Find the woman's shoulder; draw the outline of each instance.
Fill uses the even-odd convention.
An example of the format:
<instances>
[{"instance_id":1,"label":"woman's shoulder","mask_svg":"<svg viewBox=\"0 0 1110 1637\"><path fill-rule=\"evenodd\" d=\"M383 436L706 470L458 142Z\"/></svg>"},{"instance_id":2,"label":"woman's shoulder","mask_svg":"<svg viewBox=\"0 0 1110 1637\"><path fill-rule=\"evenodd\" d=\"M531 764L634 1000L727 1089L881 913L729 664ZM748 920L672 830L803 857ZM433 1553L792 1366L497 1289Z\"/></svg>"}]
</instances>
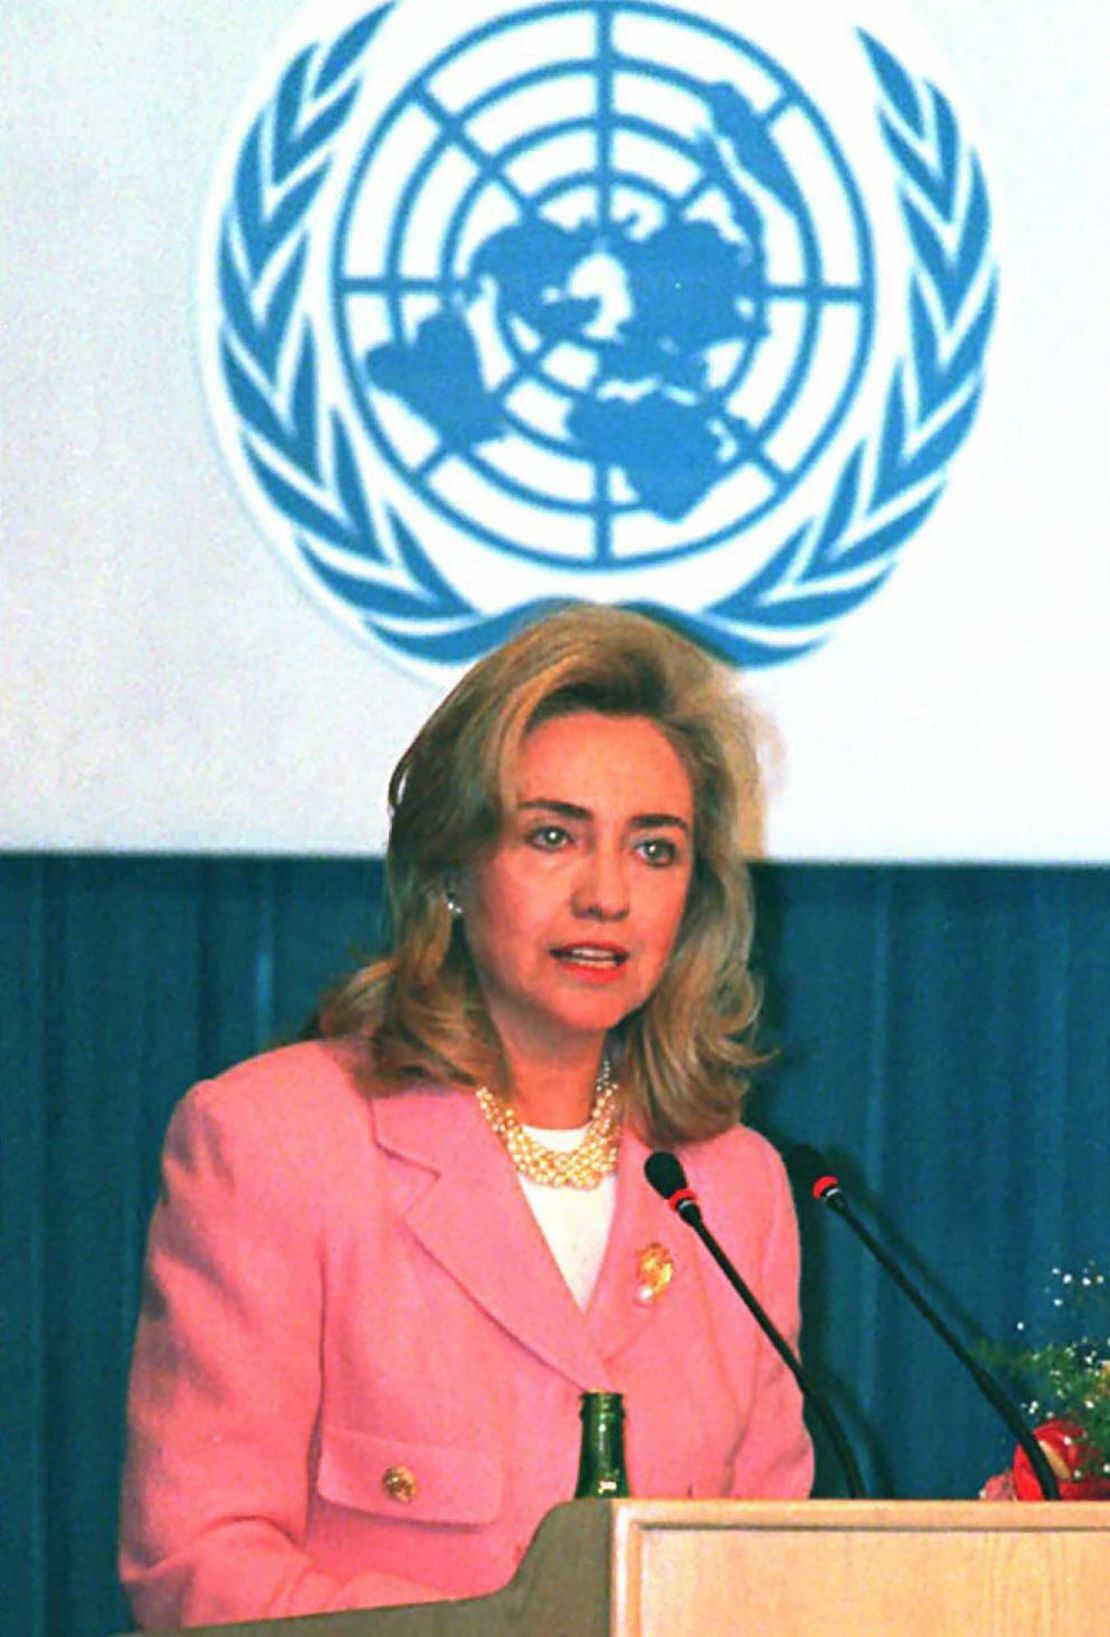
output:
<instances>
[{"instance_id":1,"label":"woman's shoulder","mask_svg":"<svg viewBox=\"0 0 1110 1637\"><path fill-rule=\"evenodd\" d=\"M451 1138L452 1122L429 1120L429 1101L445 1090L428 1085L392 1093L367 1081L359 1052L347 1044L320 1041L296 1044L261 1054L197 1084L178 1103L167 1130L162 1157L162 1191L156 1219L166 1232L248 1238L257 1229L269 1243L344 1244L346 1234L367 1234L373 1221L388 1222L395 1195L396 1154L406 1152L406 1137L418 1157L431 1147L430 1129L441 1151Z\"/></svg>"},{"instance_id":2,"label":"woman's shoulder","mask_svg":"<svg viewBox=\"0 0 1110 1637\"><path fill-rule=\"evenodd\" d=\"M312 1040L275 1048L235 1064L215 1076L199 1081L188 1094L184 1102L233 1113L258 1108L279 1119L291 1119L319 1112L324 1102L341 1108L356 1105L363 1097L364 1069L357 1049L348 1043Z\"/></svg>"},{"instance_id":3,"label":"woman's shoulder","mask_svg":"<svg viewBox=\"0 0 1110 1637\"><path fill-rule=\"evenodd\" d=\"M422 1123L430 1099L441 1100L448 1088L422 1083L407 1089L375 1081L366 1046L349 1039L306 1041L264 1052L195 1085L176 1107L169 1137L204 1132L219 1144L231 1144L245 1150L260 1147L284 1152L296 1167L320 1158L330 1166L344 1161L362 1165L368 1148L377 1146L378 1127Z\"/></svg>"},{"instance_id":4,"label":"woman's shoulder","mask_svg":"<svg viewBox=\"0 0 1110 1637\"><path fill-rule=\"evenodd\" d=\"M743 1124L736 1124L725 1131L709 1138L687 1144L683 1150L703 1163L729 1165L741 1162L760 1165L781 1166L782 1162L778 1151L767 1138L750 1126Z\"/></svg>"},{"instance_id":5,"label":"woman's shoulder","mask_svg":"<svg viewBox=\"0 0 1110 1637\"><path fill-rule=\"evenodd\" d=\"M367 1086L362 1058L355 1047L347 1043L312 1041L276 1048L246 1060L194 1085L176 1106L168 1136L168 1147L201 1148L218 1153L284 1152L294 1167L353 1148L365 1148L370 1125L368 1101L372 1088Z\"/></svg>"},{"instance_id":6,"label":"woman's shoulder","mask_svg":"<svg viewBox=\"0 0 1110 1637\"><path fill-rule=\"evenodd\" d=\"M683 1150L683 1159L692 1175L696 1175L702 1188L721 1188L731 1193L742 1187L750 1200L753 1192L763 1196L775 1196L788 1187L784 1164L777 1150L767 1138L747 1125L738 1125L715 1137L688 1145Z\"/></svg>"}]
</instances>

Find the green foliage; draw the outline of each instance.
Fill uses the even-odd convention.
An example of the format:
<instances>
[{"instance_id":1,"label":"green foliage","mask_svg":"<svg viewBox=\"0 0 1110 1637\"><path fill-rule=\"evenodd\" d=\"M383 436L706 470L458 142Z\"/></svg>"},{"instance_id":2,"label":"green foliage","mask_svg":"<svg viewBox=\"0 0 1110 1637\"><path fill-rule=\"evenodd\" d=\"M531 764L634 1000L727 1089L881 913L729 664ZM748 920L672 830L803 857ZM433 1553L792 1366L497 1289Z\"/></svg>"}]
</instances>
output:
<instances>
[{"instance_id":1,"label":"green foliage","mask_svg":"<svg viewBox=\"0 0 1110 1637\"><path fill-rule=\"evenodd\" d=\"M1035 1423L1055 1416L1075 1423L1084 1429L1089 1454L1079 1475L1110 1476L1110 1277L1089 1263L1078 1274L1053 1269L1056 1293L1052 1302L1061 1320L1081 1331L1071 1339L1028 1346L989 1348L991 1361L1004 1367L1028 1396L1025 1408Z\"/></svg>"}]
</instances>

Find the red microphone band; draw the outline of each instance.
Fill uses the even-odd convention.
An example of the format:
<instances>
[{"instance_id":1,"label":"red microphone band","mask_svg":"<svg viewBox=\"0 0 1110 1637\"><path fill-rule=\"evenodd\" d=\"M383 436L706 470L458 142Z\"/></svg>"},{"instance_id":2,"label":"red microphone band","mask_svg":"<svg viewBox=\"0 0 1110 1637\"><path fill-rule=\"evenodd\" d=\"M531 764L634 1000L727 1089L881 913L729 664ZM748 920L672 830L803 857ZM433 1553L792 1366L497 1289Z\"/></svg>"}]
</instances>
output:
<instances>
[{"instance_id":1,"label":"red microphone band","mask_svg":"<svg viewBox=\"0 0 1110 1637\"><path fill-rule=\"evenodd\" d=\"M697 1204L698 1200L696 1192L688 1186L684 1186L668 1196L667 1202L670 1207L677 1212L681 1204L688 1201Z\"/></svg>"},{"instance_id":2,"label":"red microphone band","mask_svg":"<svg viewBox=\"0 0 1110 1637\"><path fill-rule=\"evenodd\" d=\"M828 1195L839 1190L840 1186L838 1178L831 1173L818 1178L812 1185L812 1196L819 1201L824 1199Z\"/></svg>"}]
</instances>

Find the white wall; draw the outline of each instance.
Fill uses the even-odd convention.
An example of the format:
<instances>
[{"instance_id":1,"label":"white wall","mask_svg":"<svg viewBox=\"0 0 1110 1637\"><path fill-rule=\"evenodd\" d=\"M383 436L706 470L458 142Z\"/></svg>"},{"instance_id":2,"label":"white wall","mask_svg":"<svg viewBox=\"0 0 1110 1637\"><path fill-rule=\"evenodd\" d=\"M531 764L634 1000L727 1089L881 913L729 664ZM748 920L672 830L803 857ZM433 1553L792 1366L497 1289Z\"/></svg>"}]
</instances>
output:
<instances>
[{"instance_id":1,"label":"white wall","mask_svg":"<svg viewBox=\"0 0 1110 1637\"><path fill-rule=\"evenodd\" d=\"M4 547L0 599L0 844L10 848L356 853L381 848L386 774L444 685L406 670L376 644L359 642L296 584L245 504L211 427L199 362L198 279L202 222L221 156L306 10L294 0L39 0L8 10L0 106L9 161L2 180L3 448ZM1110 32L1104 0L916 0L906 22L877 2L845 13L885 28L941 82L981 155L990 188L1001 297L983 407L932 517L907 544L891 580L809 656L749 675L749 691L773 725L767 847L776 858L1110 859L1110 795L1104 719L1110 691L1110 301L1105 68ZM419 42L423 0L403 0L391 24ZM313 11L314 21L352 13L339 4Z\"/></svg>"}]
</instances>

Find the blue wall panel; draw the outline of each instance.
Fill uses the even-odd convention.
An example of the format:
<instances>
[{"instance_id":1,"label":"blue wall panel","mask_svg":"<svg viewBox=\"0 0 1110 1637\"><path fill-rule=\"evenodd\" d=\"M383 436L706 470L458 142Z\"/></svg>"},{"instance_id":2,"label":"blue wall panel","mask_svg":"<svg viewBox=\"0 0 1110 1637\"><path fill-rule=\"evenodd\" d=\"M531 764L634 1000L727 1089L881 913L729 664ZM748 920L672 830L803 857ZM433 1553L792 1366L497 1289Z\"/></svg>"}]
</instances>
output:
<instances>
[{"instance_id":1,"label":"blue wall panel","mask_svg":"<svg viewBox=\"0 0 1110 1637\"><path fill-rule=\"evenodd\" d=\"M100 1637L127 1624L112 1570L123 1399L147 1216L155 1193L160 1142L172 1106L193 1080L300 1031L320 990L376 946L381 922L381 867L363 862L9 856L0 860L0 1041L4 1283L0 1396L4 1416L3 1627L24 1637ZM1110 870L763 866L756 872L768 1035L779 1048L751 1105L751 1119L783 1142L802 1138L830 1148L868 1211L965 1335L1009 1335L1017 1318L1036 1315L1052 1265L1110 1258ZM902 1298L883 1283L839 1221L803 1207L807 1354L843 1409L876 1494L964 1496L1007 1457L1007 1438ZM838 1475L823 1459L822 1485L835 1491Z\"/></svg>"}]
</instances>

